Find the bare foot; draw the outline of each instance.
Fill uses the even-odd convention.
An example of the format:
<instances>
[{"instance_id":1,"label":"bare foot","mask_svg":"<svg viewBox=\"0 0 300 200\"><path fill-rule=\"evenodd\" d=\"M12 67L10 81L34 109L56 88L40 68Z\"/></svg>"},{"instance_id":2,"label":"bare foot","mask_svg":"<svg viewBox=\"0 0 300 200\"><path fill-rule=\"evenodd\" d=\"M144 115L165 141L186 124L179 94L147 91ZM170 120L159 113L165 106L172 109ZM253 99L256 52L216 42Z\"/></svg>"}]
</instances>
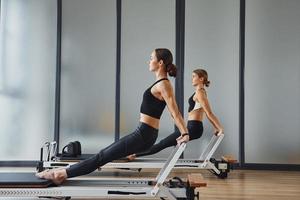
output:
<instances>
[{"instance_id":1,"label":"bare foot","mask_svg":"<svg viewBox=\"0 0 300 200\"><path fill-rule=\"evenodd\" d=\"M136 154L130 154L132 155L128 155L126 158L130 161L134 160L136 158Z\"/></svg>"},{"instance_id":2,"label":"bare foot","mask_svg":"<svg viewBox=\"0 0 300 200\"><path fill-rule=\"evenodd\" d=\"M67 179L67 174L65 169L54 169L50 170L46 170L39 173L36 173L36 175L37 177L53 181L54 184L58 185L62 184L63 181Z\"/></svg>"}]
</instances>

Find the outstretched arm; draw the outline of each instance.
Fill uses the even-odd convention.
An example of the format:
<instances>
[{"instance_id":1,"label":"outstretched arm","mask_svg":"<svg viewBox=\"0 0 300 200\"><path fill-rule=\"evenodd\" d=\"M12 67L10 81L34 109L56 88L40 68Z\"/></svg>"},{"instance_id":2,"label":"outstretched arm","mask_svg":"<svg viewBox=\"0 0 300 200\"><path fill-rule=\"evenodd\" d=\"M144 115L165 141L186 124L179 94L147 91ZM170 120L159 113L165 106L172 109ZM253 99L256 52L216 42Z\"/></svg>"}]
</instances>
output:
<instances>
[{"instance_id":1,"label":"outstretched arm","mask_svg":"<svg viewBox=\"0 0 300 200\"><path fill-rule=\"evenodd\" d=\"M176 102L175 97L172 86L169 81L166 81L159 83L158 88L161 94L167 105L169 111L175 123L181 134L182 135L178 138L178 142L180 143L184 141L187 142L189 139L188 130L181 114L179 110Z\"/></svg>"},{"instance_id":2,"label":"outstretched arm","mask_svg":"<svg viewBox=\"0 0 300 200\"><path fill-rule=\"evenodd\" d=\"M201 104L208 119L211 123L214 128L215 128L217 132L219 132L223 133L223 128L220 122L217 117L213 113L208 100L206 95L204 91L201 90L196 92L196 97L197 101Z\"/></svg>"}]
</instances>

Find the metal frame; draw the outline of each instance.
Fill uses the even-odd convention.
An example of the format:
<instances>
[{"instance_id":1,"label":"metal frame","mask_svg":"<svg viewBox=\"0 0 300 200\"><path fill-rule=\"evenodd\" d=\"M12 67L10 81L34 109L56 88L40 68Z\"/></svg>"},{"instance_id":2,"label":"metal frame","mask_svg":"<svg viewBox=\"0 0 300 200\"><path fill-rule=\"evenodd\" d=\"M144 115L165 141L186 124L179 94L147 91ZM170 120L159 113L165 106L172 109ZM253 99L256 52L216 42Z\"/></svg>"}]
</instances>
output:
<instances>
[{"instance_id":1,"label":"metal frame","mask_svg":"<svg viewBox=\"0 0 300 200\"><path fill-rule=\"evenodd\" d=\"M121 18L122 20L121 14L122 8L122 4L121 0L116 0L116 9L117 19L117 23L116 46L116 80L115 99L115 141L119 140L120 136L120 100L121 82L121 27L122 29L121 22Z\"/></svg>"},{"instance_id":2,"label":"metal frame","mask_svg":"<svg viewBox=\"0 0 300 200\"><path fill-rule=\"evenodd\" d=\"M209 169L213 170L216 174L221 174L220 170L216 168L214 164L210 160L212 156L223 139L224 135L225 134L221 134L218 136L213 135L213 136L210 141L206 147L204 151L198 159L182 159L178 160L174 168L187 169ZM110 168L126 168L124 169L131 168L140 169L147 168L161 168L163 164L164 160L162 159L144 158L140 158L135 161L129 162L111 162L101 167L101 169Z\"/></svg>"},{"instance_id":3,"label":"metal frame","mask_svg":"<svg viewBox=\"0 0 300 200\"><path fill-rule=\"evenodd\" d=\"M95 181L79 180L75 180L67 183L63 186L59 187L53 187L40 189L28 188L20 188L16 189L14 188L0 189L0 197L30 197L65 198L71 197L92 198L116 198L145 199L149 199L158 197L172 199L170 200L175 200L178 198L182 198L186 197L185 191L186 192L185 188L168 188L162 185L156 193L155 192L153 186L149 186L147 181L143 181L139 183L139 180L136 180L133 185L127 186L129 185L127 181L120 181L118 185L114 184L112 185L108 185L107 182L103 182L99 180Z\"/></svg>"},{"instance_id":4,"label":"metal frame","mask_svg":"<svg viewBox=\"0 0 300 200\"><path fill-rule=\"evenodd\" d=\"M176 23L175 32L175 40L176 38L175 45L175 61L177 68L177 75L175 81L175 97L178 107L179 111L184 114L184 58L185 26L185 0L176 0L175 3L175 25ZM173 130L178 131L177 125L176 127L175 125ZM185 157L182 153L181 158Z\"/></svg>"},{"instance_id":5,"label":"metal frame","mask_svg":"<svg viewBox=\"0 0 300 200\"><path fill-rule=\"evenodd\" d=\"M0 196L19 197L91 197L112 197L119 198L126 197L143 199L147 198L160 197L176 200L178 196L183 198L186 192L184 188L167 188L164 184L167 177L176 163L180 156L186 148L186 143L182 143L181 145L176 147L170 155L155 179L144 180L142 181L139 179L121 179L119 180L114 178L107 180L108 179L98 180L71 180L67 181L65 185L58 187L42 188L44 189L34 188L0 188Z\"/></svg>"},{"instance_id":6,"label":"metal frame","mask_svg":"<svg viewBox=\"0 0 300 200\"><path fill-rule=\"evenodd\" d=\"M210 160L223 139L225 134L221 134L217 136L213 135L210 141L207 145L203 152L198 159L178 159L173 168L188 169L206 169L211 170L217 174L221 173L220 171ZM126 162L110 162L100 168L103 169L143 169L152 168L150 169L158 168L162 168L165 162L165 159L155 158L139 158L134 161ZM52 161L48 159L42 163L42 168L47 169L61 167L68 167L78 162L74 161L74 162L59 161L59 158L57 158ZM171 155L169 159L173 156ZM51 152L51 148L49 151Z\"/></svg>"},{"instance_id":7,"label":"metal frame","mask_svg":"<svg viewBox=\"0 0 300 200\"><path fill-rule=\"evenodd\" d=\"M60 126L60 112L61 92L61 48L62 28L62 0L57 0L57 43L56 62L56 75L55 94L55 107L54 126L54 141L57 141L57 145L59 146Z\"/></svg>"},{"instance_id":8,"label":"metal frame","mask_svg":"<svg viewBox=\"0 0 300 200\"><path fill-rule=\"evenodd\" d=\"M240 0L240 18L239 39L239 134L239 155L240 167L243 167L245 163L245 125L244 127L245 121L245 99L244 101L245 95L245 89L244 85L245 83L244 79L245 63L245 0Z\"/></svg>"},{"instance_id":9,"label":"metal frame","mask_svg":"<svg viewBox=\"0 0 300 200\"><path fill-rule=\"evenodd\" d=\"M245 30L246 8L246 0L240 0L240 16L239 49L240 47L239 54L239 134L239 168L243 169L264 170L278 170L299 171L300 169L300 164L281 164L259 163L249 163L245 162L245 34L246 34Z\"/></svg>"},{"instance_id":10,"label":"metal frame","mask_svg":"<svg viewBox=\"0 0 300 200\"><path fill-rule=\"evenodd\" d=\"M184 57L184 48L185 42L184 44L185 38L185 0L176 0L176 6L175 4L176 10L175 9L176 13L175 12L176 18L175 17L176 24L176 28L175 32L176 36L176 47L175 45L176 53L176 58L175 62L178 68L177 74L175 82L175 93L176 101L178 105L178 107L181 113L183 113L184 109ZM175 128L176 130L176 125Z\"/></svg>"}]
</instances>

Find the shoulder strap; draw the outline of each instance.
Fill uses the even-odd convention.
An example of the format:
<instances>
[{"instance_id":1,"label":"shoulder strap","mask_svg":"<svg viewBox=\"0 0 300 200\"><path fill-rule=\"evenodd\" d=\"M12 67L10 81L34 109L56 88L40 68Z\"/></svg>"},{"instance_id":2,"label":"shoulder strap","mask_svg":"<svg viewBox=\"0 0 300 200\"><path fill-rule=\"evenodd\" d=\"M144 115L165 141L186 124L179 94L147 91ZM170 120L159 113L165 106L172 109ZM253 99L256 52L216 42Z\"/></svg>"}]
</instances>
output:
<instances>
[{"instance_id":1,"label":"shoulder strap","mask_svg":"<svg viewBox=\"0 0 300 200\"><path fill-rule=\"evenodd\" d=\"M168 78L163 78L158 80L153 84L152 84L150 88L151 88L156 84L161 81L166 80L168 80Z\"/></svg>"}]
</instances>

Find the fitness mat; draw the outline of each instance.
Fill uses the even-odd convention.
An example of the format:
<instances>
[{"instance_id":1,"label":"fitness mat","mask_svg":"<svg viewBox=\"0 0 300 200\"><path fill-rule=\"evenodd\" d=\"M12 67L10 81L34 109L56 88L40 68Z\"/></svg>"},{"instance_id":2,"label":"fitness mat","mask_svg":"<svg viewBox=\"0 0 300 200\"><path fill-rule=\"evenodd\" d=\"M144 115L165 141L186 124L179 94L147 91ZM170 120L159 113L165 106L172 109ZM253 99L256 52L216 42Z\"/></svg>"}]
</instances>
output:
<instances>
[{"instance_id":1,"label":"fitness mat","mask_svg":"<svg viewBox=\"0 0 300 200\"><path fill-rule=\"evenodd\" d=\"M0 188L44 188L50 186L52 183L53 185L52 181L41 179L35 176L35 173L10 173L12 172L6 173L0 173Z\"/></svg>"}]
</instances>

